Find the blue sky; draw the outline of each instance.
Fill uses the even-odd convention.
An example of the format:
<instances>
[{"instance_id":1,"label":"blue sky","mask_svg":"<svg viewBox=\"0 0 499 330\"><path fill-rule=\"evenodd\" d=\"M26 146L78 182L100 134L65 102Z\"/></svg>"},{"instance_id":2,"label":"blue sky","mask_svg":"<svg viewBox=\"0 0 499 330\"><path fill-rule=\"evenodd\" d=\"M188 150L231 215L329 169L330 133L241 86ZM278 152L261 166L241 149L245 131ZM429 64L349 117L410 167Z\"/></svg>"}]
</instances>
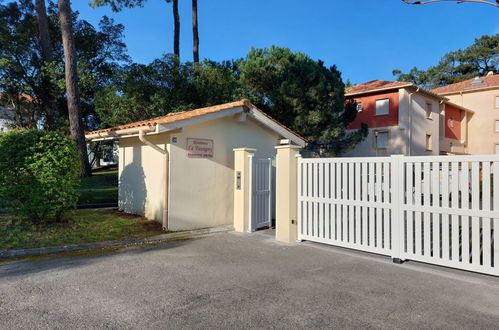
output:
<instances>
[{"instance_id":1,"label":"blue sky","mask_svg":"<svg viewBox=\"0 0 499 330\"><path fill-rule=\"evenodd\" d=\"M251 47L283 46L308 54L315 59L321 59L328 65L336 64L343 73L344 80L349 79L355 84L375 79L393 80L392 69L407 71L413 66L423 68L435 64L446 52L466 47L483 34L499 34L499 9L488 5L467 3L459 4L448 2L416 6L407 5L397 0L210 0L198 0L200 39L200 57L215 60L222 60L244 57ZM72 1L73 10L80 11L80 17L96 24L103 15L108 15L125 26L125 40L132 59L137 62L147 63L163 54L173 51L173 22L171 4L166 4L164 0L149 0L143 8L127 9L119 13L114 13L107 7L93 9L88 6L89 0ZM181 23L181 57L183 61L192 61L191 0L179 0Z\"/></svg>"}]
</instances>

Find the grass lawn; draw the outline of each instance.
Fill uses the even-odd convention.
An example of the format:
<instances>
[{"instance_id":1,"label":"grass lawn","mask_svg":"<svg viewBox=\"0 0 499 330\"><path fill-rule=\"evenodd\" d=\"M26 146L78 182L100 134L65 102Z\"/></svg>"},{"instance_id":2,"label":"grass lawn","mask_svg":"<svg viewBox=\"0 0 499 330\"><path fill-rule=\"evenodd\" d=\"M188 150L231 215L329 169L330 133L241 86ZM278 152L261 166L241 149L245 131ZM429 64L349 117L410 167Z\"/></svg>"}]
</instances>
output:
<instances>
[{"instance_id":1,"label":"grass lawn","mask_svg":"<svg viewBox=\"0 0 499 330\"><path fill-rule=\"evenodd\" d=\"M113 210L95 210L87 209L68 212L64 223L51 223L36 225L26 220L19 220L12 216L4 215L0 215L0 250L33 248L88 243L129 238L137 238L157 235L163 233L161 229L161 224L157 222L147 220L141 217L127 214Z\"/></svg>"},{"instance_id":2,"label":"grass lawn","mask_svg":"<svg viewBox=\"0 0 499 330\"><path fill-rule=\"evenodd\" d=\"M80 194L78 205L90 204L113 203L117 203L118 199L118 170L116 166L115 167L105 168L101 170L94 170L93 175L90 177L82 179L79 190Z\"/></svg>"}]
</instances>

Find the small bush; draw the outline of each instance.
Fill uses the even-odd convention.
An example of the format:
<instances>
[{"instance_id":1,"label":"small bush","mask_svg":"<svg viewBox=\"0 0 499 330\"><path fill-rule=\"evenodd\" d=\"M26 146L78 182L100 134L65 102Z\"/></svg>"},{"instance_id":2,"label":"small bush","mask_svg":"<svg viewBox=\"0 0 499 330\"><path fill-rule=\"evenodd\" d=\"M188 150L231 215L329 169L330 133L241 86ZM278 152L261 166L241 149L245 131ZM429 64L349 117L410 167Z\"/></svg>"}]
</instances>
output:
<instances>
[{"instance_id":1,"label":"small bush","mask_svg":"<svg viewBox=\"0 0 499 330\"><path fill-rule=\"evenodd\" d=\"M49 219L60 220L64 212L69 209L75 208L78 197L77 189L79 184L79 160L75 143L67 137L58 133L33 130L16 130L0 134L0 206L16 215L36 221Z\"/></svg>"}]
</instances>

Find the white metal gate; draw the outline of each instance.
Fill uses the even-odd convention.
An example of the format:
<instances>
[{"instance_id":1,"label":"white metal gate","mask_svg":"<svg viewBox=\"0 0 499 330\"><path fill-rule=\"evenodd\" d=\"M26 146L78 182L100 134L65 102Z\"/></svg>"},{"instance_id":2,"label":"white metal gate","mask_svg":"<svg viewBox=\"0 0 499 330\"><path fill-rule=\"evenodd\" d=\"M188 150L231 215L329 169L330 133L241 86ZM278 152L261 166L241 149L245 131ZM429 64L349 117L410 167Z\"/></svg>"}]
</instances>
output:
<instances>
[{"instance_id":1,"label":"white metal gate","mask_svg":"<svg viewBox=\"0 0 499 330\"><path fill-rule=\"evenodd\" d=\"M267 227L271 226L272 208L272 164L271 159L253 159L252 172L251 217L251 221L250 230L253 231L259 228Z\"/></svg>"},{"instance_id":2,"label":"white metal gate","mask_svg":"<svg viewBox=\"0 0 499 330\"><path fill-rule=\"evenodd\" d=\"M299 191L298 211L299 221L299 239L313 241L387 255L402 260L408 259L490 274L499 275L499 156L494 155L472 156L452 156L406 157L398 155L390 157L299 159L298 187Z\"/></svg>"}]
</instances>

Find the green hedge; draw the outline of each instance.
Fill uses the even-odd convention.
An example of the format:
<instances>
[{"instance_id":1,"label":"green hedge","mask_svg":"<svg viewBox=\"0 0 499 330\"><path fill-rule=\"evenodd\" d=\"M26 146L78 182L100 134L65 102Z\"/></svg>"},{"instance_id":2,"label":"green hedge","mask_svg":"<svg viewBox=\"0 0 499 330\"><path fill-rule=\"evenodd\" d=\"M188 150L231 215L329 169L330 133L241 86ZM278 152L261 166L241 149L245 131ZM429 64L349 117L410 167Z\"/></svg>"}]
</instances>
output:
<instances>
[{"instance_id":1,"label":"green hedge","mask_svg":"<svg viewBox=\"0 0 499 330\"><path fill-rule=\"evenodd\" d=\"M15 130L0 134L0 206L16 215L36 221L49 219L60 220L65 210L75 208L78 197L77 189L79 184L79 160L76 146L72 140L65 136L54 132L48 132L36 130Z\"/></svg>"}]
</instances>

